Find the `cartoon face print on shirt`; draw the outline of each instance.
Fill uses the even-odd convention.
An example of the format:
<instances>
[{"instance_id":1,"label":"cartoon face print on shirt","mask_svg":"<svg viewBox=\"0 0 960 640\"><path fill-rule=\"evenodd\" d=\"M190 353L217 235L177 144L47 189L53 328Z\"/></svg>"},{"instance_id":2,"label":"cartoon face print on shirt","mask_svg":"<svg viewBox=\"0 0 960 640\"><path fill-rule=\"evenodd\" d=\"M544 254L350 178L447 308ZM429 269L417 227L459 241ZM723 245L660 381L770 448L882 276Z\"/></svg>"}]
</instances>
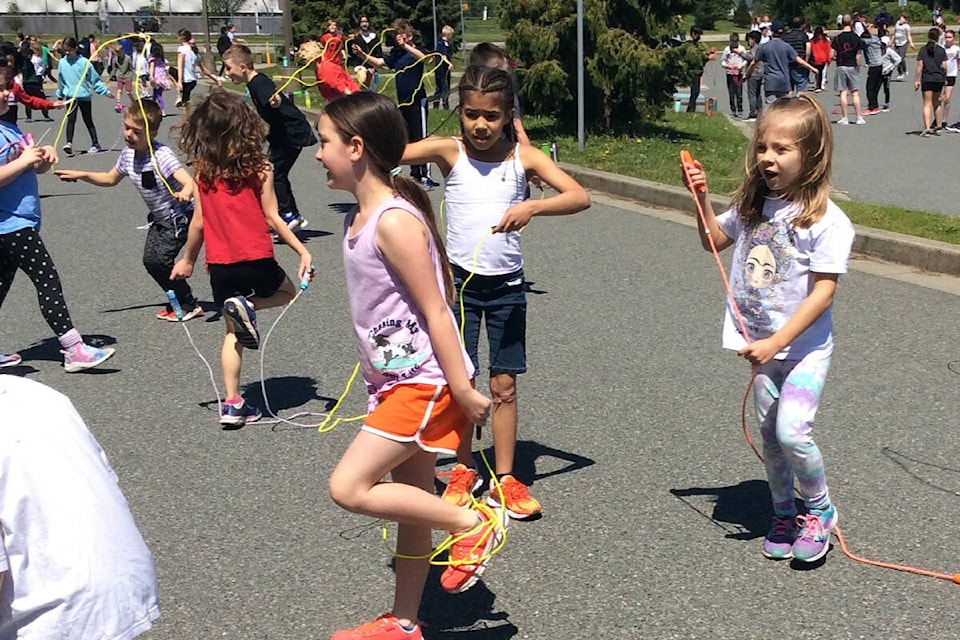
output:
<instances>
[{"instance_id":1,"label":"cartoon face print on shirt","mask_svg":"<svg viewBox=\"0 0 960 640\"><path fill-rule=\"evenodd\" d=\"M753 339L768 337L779 328L772 326L771 311L778 311L777 285L783 280L792 267L795 254L789 222L766 221L745 230L746 237L740 248L737 263L742 270L734 296L741 315Z\"/></svg>"},{"instance_id":2,"label":"cartoon face print on shirt","mask_svg":"<svg viewBox=\"0 0 960 640\"><path fill-rule=\"evenodd\" d=\"M376 351L378 357L373 360L373 366L385 375L399 379L403 379L415 374L426 357L423 341L429 341L428 336L419 330L418 323L413 319L404 320L388 318L384 320L369 332L368 339Z\"/></svg>"}]
</instances>

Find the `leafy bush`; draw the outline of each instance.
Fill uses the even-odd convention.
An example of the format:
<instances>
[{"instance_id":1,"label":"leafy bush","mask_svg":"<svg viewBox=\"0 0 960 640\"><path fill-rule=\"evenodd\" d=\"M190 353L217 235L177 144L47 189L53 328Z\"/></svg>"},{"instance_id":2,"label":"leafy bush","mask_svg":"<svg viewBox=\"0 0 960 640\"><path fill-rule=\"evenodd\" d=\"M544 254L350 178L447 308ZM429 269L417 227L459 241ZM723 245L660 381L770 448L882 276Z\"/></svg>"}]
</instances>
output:
<instances>
[{"instance_id":1,"label":"leafy bush","mask_svg":"<svg viewBox=\"0 0 960 640\"><path fill-rule=\"evenodd\" d=\"M8 30L15 33L21 31L25 23L18 5L15 0L9 3L5 20Z\"/></svg>"},{"instance_id":2,"label":"leafy bush","mask_svg":"<svg viewBox=\"0 0 960 640\"><path fill-rule=\"evenodd\" d=\"M732 20L735 25L742 28L747 28L751 26L752 22L752 16L750 11L746 4L745 0L739 0L733 13Z\"/></svg>"},{"instance_id":3,"label":"leafy bush","mask_svg":"<svg viewBox=\"0 0 960 640\"><path fill-rule=\"evenodd\" d=\"M584 0L585 54L585 120L590 128L602 132L629 131L644 118L661 117L677 85L685 83L702 68L706 61L706 48L690 44L668 46L662 43L678 33L680 26L676 18L680 7L665 1L641 2L634 0ZM573 0L501 0L499 5L501 25L508 30L507 50L516 59L520 94L530 113L557 116L563 121L576 121L576 8Z\"/></svg>"}]
</instances>

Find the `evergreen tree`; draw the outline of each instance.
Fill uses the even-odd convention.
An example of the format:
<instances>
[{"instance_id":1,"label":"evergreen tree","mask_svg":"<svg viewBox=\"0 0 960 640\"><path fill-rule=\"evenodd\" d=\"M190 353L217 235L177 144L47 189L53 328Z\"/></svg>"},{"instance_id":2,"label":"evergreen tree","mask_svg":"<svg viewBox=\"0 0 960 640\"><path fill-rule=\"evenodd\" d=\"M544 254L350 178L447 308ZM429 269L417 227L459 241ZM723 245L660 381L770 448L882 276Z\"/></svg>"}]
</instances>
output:
<instances>
[{"instance_id":1,"label":"evergreen tree","mask_svg":"<svg viewBox=\"0 0 960 640\"><path fill-rule=\"evenodd\" d=\"M749 9L746 4L745 0L739 0L736 6L733 16L733 21L735 25L741 28L747 28L751 26L752 22L752 17Z\"/></svg>"},{"instance_id":2,"label":"evergreen tree","mask_svg":"<svg viewBox=\"0 0 960 640\"><path fill-rule=\"evenodd\" d=\"M604 132L629 131L634 123L645 118L662 116L664 106L671 102L675 87L688 81L706 63L706 48L690 44L669 46L681 28L678 16L691 6L687 3L674 1L614 0L584 0L585 107L588 126ZM554 115L573 121L576 115L576 0L499 0L500 24L509 31L507 42L508 52L517 59L521 96L534 113Z\"/></svg>"}]
</instances>

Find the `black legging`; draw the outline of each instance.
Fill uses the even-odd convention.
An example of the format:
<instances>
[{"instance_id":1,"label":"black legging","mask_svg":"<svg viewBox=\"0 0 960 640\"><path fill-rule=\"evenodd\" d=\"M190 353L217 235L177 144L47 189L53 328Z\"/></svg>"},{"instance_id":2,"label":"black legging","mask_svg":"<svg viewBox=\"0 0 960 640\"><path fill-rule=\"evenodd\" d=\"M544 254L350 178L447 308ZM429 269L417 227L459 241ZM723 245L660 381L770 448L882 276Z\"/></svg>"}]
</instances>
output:
<instances>
[{"instance_id":1,"label":"black legging","mask_svg":"<svg viewBox=\"0 0 960 640\"><path fill-rule=\"evenodd\" d=\"M192 91L193 91L197 84L197 81L189 81L181 83L181 103L185 106L189 103Z\"/></svg>"},{"instance_id":2,"label":"black legging","mask_svg":"<svg viewBox=\"0 0 960 640\"><path fill-rule=\"evenodd\" d=\"M27 228L6 234L0 234L0 304L1 306L11 286L18 269L22 270L31 280L36 290L41 313L53 332L59 337L74 328L62 291L62 285L56 268L36 230L32 228Z\"/></svg>"},{"instance_id":3,"label":"black legging","mask_svg":"<svg viewBox=\"0 0 960 640\"><path fill-rule=\"evenodd\" d=\"M67 143L72 144L75 128L78 110L82 117L85 126L86 126L91 139L91 145L99 147L98 134L92 118L92 102L90 98L84 99L76 99L73 105L69 110L67 117L66 133Z\"/></svg>"}]
</instances>

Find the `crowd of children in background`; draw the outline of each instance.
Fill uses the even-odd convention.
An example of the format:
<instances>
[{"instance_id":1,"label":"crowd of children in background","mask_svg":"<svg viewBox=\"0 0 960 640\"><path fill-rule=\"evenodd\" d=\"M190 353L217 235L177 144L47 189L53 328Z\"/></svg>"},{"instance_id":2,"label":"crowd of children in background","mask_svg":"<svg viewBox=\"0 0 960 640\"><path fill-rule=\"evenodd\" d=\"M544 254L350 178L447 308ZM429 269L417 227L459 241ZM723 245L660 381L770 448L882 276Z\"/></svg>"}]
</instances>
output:
<instances>
[{"instance_id":1,"label":"crowd of children in background","mask_svg":"<svg viewBox=\"0 0 960 640\"><path fill-rule=\"evenodd\" d=\"M960 51L954 30L946 28L942 12L934 11L933 24L927 35L927 45L916 48L905 12L895 20L882 4L880 11L872 20L862 13L836 16L839 32L830 37L824 24L815 26L799 17L794 19L789 29L782 21L770 21L769 16L755 18L744 45L739 33L733 32L720 57L720 64L726 77L730 114L734 117L754 121L763 107L763 95L772 93L764 89L764 76L773 72L775 83L779 74L789 79L790 91L795 95L807 89L819 94L826 90L829 66L834 62L833 88L840 96L840 116L836 124L866 124L864 117L890 111L891 105L891 82L905 81L909 50L917 50L917 67L915 85L923 99L923 128L920 136L936 135L941 130L960 132L960 127L948 124L951 98L957 76ZM769 43L778 39L791 45L799 59L812 66L812 72L799 60L790 62L786 70L770 69ZM861 105L861 65L866 67L865 82L866 106ZM744 84L747 89L749 109L744 115L743 94ZM856 118L847 119L848 99L852 104Z\"/></svg>"}]
</instances>

